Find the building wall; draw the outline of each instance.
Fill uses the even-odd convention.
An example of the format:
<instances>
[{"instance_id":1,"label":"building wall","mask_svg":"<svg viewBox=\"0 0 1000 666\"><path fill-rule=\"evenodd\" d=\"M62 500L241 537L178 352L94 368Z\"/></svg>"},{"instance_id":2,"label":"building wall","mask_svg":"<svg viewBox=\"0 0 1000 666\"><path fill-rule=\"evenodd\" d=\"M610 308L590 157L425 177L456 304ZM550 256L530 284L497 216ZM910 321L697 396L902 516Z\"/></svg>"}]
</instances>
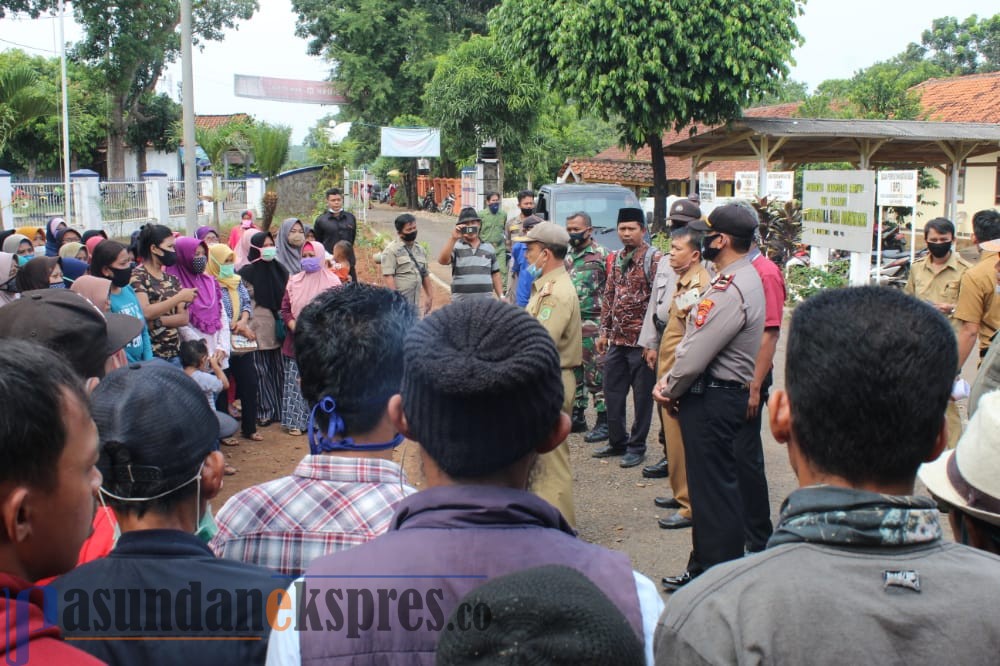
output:
<instances>
[{"instance_id":1,"label":"building wall","mask_svg":"<svg viewBox=\"0 0 1000 666\"><path fill-rule=\"evenodd\" d=\"M171 179L181 179L181 172L179 155L176 151L168 153L155 150L146 150L146 170L153 171L163 171ZM125 174L127 180L140 180L140 172L138 168L138 158L135 152L130 149L125 152Z\"/></svg>"},{"instance_id":2,"label":"building wall","mask_svg":"<svg viewBox=\"0 0 1000 666\"><path fill-rule=\"evenodd\" d=\"M973 215L980 210L997 208L1000 195L1000 183L998 183L998 161L1000 161L1000 152L997 152L970 159L966 165L964 183L960 179L958 212L954 221L959 236L967 238L972 232L971 220ZM931 171L939 184L938 188L921 191L924 201L936 202L934 206L923 203L919 206L919 216L916 222L919 227L934 217L948 217L946 208L948 177L940 171Z\"/></svg>"}]
</instances>

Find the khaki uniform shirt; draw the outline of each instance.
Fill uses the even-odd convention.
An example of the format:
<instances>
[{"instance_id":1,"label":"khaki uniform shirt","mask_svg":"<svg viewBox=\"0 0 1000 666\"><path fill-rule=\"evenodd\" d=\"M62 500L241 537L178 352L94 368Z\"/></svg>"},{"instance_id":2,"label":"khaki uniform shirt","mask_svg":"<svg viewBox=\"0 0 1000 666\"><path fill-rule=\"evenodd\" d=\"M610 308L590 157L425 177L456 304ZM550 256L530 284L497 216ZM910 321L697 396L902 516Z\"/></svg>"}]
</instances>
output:
<instances>
[{"instance_id":1,"label":"khaki uniform shirt","mask_svg":"<svg viewBox=\"0 0 1000 666\"><path fill-rule=\"evenodd\" d=\"M962 276L972 265L964 259L956 252L952 251L947 262L940 271L935 272L932 263L932 257L928 255L914 263L905 288L905 292L931 304L943 303L956 304L959 296L959 288Z\"/></svg>"},{"instance_id":2,"label":"khaki uniform shirt","mask_svg":"<svg viewBox=\"0 0 1000 666\"><path fill-rule=\"evenodd\" d=\"M998 252L985 252L978 263L967 270L961 279L958 300L953 317L960 321L979 324L979 345L980 351L988 349L992 337L1000 327L1000 297L996 295L997 275L995 267L998 260Z\"/></svg>"},{"instance_id":3,"label":"khaki uniform shirt","mask_svg":"<svg viewBox=\"0 0 1000 666\"><path fill-rule=\"evenodd\" d=\"M676 349L686 333L689 315L701 300L701 295L710 284L711 280L709 273L701 264L692 264L685 273L677 278L666 320L666 327L663 333L659 350L659 363L666 373L674 365Z\"/></svg>"},{"instance_id":4,"label":"khaki uniform shirt","mask_svg":"<svg viewBox=\"0 0 1000 666\"><path fill-rule=\"evenodd\" d=\"M396 289L412 301L414 296L418 295L423 279L428 270L428 260L424 248L415 242L408 247L402 240L398 239L386 246L382 254L382 274L386 276L393 276L396 283Z\"/></svg>"},{"instance_id":5,"label":"khaki uniform shirt","mask_svg":"<svg viewBox=\"0 0 1000 666\"><path fill-rule=\"evenodd\" d=\"M564 267L559 267L545 274L534 281L532 285L532 295L526 307L527 312L538 320L546 329L556 343L562 369L570 369L582 365L582 326L578 296L572 281Z\"/></svg>"},{"instance_id":6,"label":"khaki uniform shirt","mask_svg":"<svg viewBox=\"0 0 1000 666\"><path fill-rule=\"evenodd\" d=\"M765 297L760 277L746 255L729 266L715 278L688 318L685 335L676 350L676 360L667 375L667 395L671 398L680 398L703 373L717 380L741 382L748 385L753 377L757 355L761 342L765 318Z\"/></svg>"}]
</instances>

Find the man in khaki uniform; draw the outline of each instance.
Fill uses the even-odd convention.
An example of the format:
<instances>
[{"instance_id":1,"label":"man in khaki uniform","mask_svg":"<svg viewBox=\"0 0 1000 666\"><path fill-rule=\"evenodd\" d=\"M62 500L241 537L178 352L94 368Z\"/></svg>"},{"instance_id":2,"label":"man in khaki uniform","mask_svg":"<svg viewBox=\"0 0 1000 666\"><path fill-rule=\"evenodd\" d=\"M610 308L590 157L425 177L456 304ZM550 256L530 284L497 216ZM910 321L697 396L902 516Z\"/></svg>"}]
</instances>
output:
<instances>
[{"instance_id":1,"label":"man in khaki uniform","mask_svg":"<svg viewBox=\"0 0 1000 666\"><path fill-rule=\"evenodd\" d=\"M958 333L959 361L959 372L978 341L980 359L985 356L989 348L991 339L1000 327L1000 296L996 292L997 287L995 266L998 260L998 253L984 248L979 261L962 276L954 318L962 323ZM994 210L982 210L973 215L973 242L983 244L1000 238L1000 213Z\"/></svg>"},{"instance_id":2,"label":"man in khaki uniform","mask_svg":"<svg viewBox=\"0 0 1000 666\"><path fill-rule=\"evenodd\" d=\"M955 233L955 228L952 222L944 218L934 218L925 225L924 236L929 254L915 262L911 270L904 292L927 302L950 319L955 311L959 295L959 288L962 277L971 265L952 249ZM949 448L954 448L962 432L962 424L956 401L952 400L948 404L946 415L948 428Z\"/></svg>"},{"instance_id":3,"label":"man in khaki uniform","mask_svg":"<svg viewBox=\"0 0 1000 666\"><path fill-rule=\"evenodd\" d=\"M701 249L702 233L682 226L671 233L670 266L676 276L669 309L664 321L665 327L661 336L658 350L646 349L646 359L656 371L658 377L665 377L674 364L676 348L686 334L688 315L700 299L700 295L710 286L711 277L701 262ZM679 421L660 406L660 413L666 436L666 451L669 462L669 480L675 504L658 500L657 505L666 508L674 505L678 509L675 513L658 521L662 529L677 529L691 526L692 513L688 490L683 438Z\"/></svg>"},{"instance_id":4,"label":"man in khaki uniform","mask_svg":"<svg viewBox=\"0 0 1000 666\"><path fill-rule=\"evenodd\" d=\"M574 370L582 364L582 326L577 292L565 268L565 259L569 246L569 236L565 228L550 222L543 222L536 225L524 235L514 237L513 241L526 243L527 270L533 274L532 294L527 306L527 312L536 318L551 335L559 352L564 392L563 411L570 415L576 387ZM563 441L556 449L539 457L535 472L530 482L529 489L558 508L569 523L575 526L575 515L572 498L572 475L570 469L570 456L567 442Z\"/></svg>"},{"instance_id":5,"label":"man in khaki uniform","mask_svg":"<svg viewBox=\"0 0 1000 666\"><path fill-rule=\"evenodd\" d=\"M432 293L429 275L427 254L424 249L416 243L417 233L416 219L412 214L406 213L396 217L395 225L399 238L387 245L382 254L381 264L384 281L387 288L399 291L415 308L419 307L419 293L422 286L425 294L423 314L427 315L430 311L432 303Z\"/></svg>"}]
</instances>

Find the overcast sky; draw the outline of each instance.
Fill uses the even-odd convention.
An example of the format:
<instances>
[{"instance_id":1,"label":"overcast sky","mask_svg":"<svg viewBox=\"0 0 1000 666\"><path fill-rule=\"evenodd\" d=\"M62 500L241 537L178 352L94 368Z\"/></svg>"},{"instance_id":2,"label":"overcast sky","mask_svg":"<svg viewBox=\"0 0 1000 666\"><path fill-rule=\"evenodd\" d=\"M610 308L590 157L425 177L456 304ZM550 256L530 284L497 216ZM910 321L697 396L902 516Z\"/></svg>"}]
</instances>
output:
<instances>
[{"instance_id":1,"label":"overcast sky","mask_svg":"<svg viewBox=\"0 0 1000 666\"><path fill-rule=\"evenodd\" d=\"M196 112L200 114L221 114L245 112L265 121L290 125L294 128L293 140L299 143L319 118L332 111L333 107L264 101L234 97L233 92L233 75L238 74L317 80L327 77L328 67L321 59L306 55L307 41L294 35L295 21L290 0L260 0L260 11L249 21L243 22L220 43L208 43L202 52L196 51L194 63ZM946 3L929 0L810 0L798 24L806 43L794 52L796 62L791 74L794 79L806 82L811 89L827 78L847 78L857 70L900 53L910 41L919 42L921 32L930 26L934 18L949 15L963 19L969 15L990 16L1000 11L997 0L951 0ZM51 18L36 19L0 19L0 49L25 47L34 54L55 55L57 21ZM180 81L180 67L176 65L170 68L164 78L164 85L171 85L175 98ZM67 21L67 40L80 38L80 28Z\"/></svg>"}]
</instances>

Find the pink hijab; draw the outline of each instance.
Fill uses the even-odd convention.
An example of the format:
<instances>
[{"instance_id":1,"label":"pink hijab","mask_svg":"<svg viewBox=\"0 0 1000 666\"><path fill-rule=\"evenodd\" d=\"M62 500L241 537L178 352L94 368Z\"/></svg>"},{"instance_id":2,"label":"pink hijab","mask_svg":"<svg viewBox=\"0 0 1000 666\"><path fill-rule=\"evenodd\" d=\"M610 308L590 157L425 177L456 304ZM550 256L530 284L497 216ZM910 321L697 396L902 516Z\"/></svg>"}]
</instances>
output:
<instances>
[{"instance_id":1,"label":"pink hijab","mask_svg":"<svg viewBox=\"0 0 1000 666\"><path fill-rule=\"evenodd\" d=\"M319 271L311 274L303 271L291 276L288 281L287 288L291 307L292 317L297 319L303 308L307 305L318 295L328 289L341 286L342 282L338 277L325 267L321 267ZM320 260L325 256L323 246L317 242L307 242L302 247L303 251L311 247Z\"/></svg>"},{"instance_id":2,"label":"pink hijab","mask_svg":"<svg viewBox=\"0 0 1000 666\"><path fill-rule=\"evenodd\" d=\"M195 238L181 236L176 239L175 250L178 258L175 265L165 268L163 272L176 276L184 288L198 288L198 295L188 307L190 324L197 330L210 335L222 329L221 290L216 280L205 272L195 273L192 266L195 253L199 245L204 246L208 258L207 245Z\"/></svg>"},{"instance_id":3,"label":"pink hijab","mask_svg":"<svg viewBox=\"0 0 1000 666\"><path fill-rule=\"evenodd\" d=\"M252 210L246 210L241 215L241 219L240 223L231 228L228 240L228 245L234 252L238 252L237 248L241 238L246 234L243 232L254 230L254 232L261 230L255 225L255 216ZM246 214L250 217L249 221L242 219ZM237 255L237 264L239 259ZM248 235L252 236L253 232Z\"/></svg>"},{"instance_id":4,"label":"pink hijab","mask_svg":"<svg viewBox=\"0 0 1000 666\"><path fill-rule=\"evenodd\" d=\"M98 245L106 239L99 235L95 235L87 240L85 244L87 249L88 259L89 264L89 258L93 256L93 252Z\"/></svg>"},{"instance_id":5,"label":"pink hijab","mask_svg":"<svg viewBox=\"0 0 1000 666\"><path fill-rule=\"evenodd\" d=\"M242 230L243 232L240 237L234 250L235 258L235 270L239 270L248 264L248 255L250 251L252 238L258 231L253 226L250 229Z\"/></svg>"},{"instance_id":6,"label":"pink hijab","mask_svg":"<svg viewBox=\"0 0 1000 666\"><path fill-rule=\"evenodd\" d=\"M110 302L109 292L111 287L111 281L107 279L89 275L85 275L76 279L70 289L75 292L86 298L103 313L109 312Z\"/></svg>"}]
</instances>

